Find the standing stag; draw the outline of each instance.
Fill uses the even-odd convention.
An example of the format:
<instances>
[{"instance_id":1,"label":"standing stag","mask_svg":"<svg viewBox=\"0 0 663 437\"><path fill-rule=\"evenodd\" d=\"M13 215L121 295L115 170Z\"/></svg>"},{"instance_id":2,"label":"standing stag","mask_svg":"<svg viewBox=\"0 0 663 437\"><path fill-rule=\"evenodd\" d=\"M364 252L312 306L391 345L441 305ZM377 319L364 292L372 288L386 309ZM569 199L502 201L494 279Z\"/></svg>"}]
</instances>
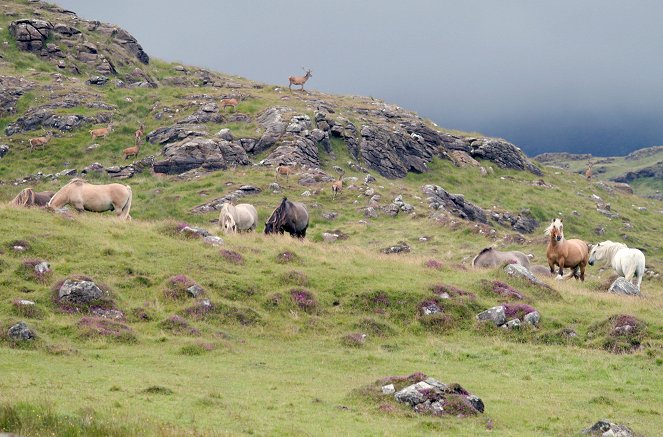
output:
<instances>
[{"instance_id":1,"label":"standing stag","mask_svg":"<svg viewBox=\"0 0 663 437\"><path fill-rule=\"evenodd\" d=\"M332 187L333 199L342 191L343 185L343 181L342 179L345 172L341 171L337 180L332 183Z\"/></svg>"},{"instance_id":2,"label":"standing stag","mask_svg":"<svg viewBox=\"0 0 663 437\"><path fill-rule=\"evenodd\" d=\"M301 85L301 89L303 92L304 88L304 85L309 78L312 77L312 73L310 69L305 69L303 66L302 68L305 72L305 76L291 76L288 78L289 82L289 89L291 92L291 86L294 85Z\"/></svg>"},{"instance_id":3,"label":"standing stag","mask_svg":"<svg viewBox=\"0 0 663 437\"><path fill-rule=\"evenodd\" d=\"M30 152L32 152L35 147L40 146L41 146L43 151L43 146L49 142L53 136L51 131L48 131L45 137L41 137L33 138L29 140L30 148Z\"/></svg>"},{"instance_id":4,"label":"standing stag","mask_svg":"<svg viewBox=\"0 0 663 437\"><path fill-rule=\"evenodd\" d=\"M135 145L138 145L139 142L142 138L144 134L144 125L141 121L139 129L135 131L134 138L135 136Z\"/></svg>"},{"instance_id":5,"label":"standing stag","mask_svg":"<svg viewBox=\"0 0 663 437\"><path fill-rule=\"evenodd\" d=\"M112 130L113 126L112 122L111 124L110 122L106 128L101 128L90 130L90 134L91 134L93 140L94 140L98 137L103 137L105 138Z\"/></svg>"},{"instance_id":6,"label":"standing stag","mask_svg":"<svg viewBox=\"0 0 663 437\"><path fill-rule=\"evenodd\" d=\"M593 165L591 161L590 160L587 164L587 167L585 172L585 176L587 180L591 180L591 179L593 175L592 167Z\"/></svg>"}]
</instances>

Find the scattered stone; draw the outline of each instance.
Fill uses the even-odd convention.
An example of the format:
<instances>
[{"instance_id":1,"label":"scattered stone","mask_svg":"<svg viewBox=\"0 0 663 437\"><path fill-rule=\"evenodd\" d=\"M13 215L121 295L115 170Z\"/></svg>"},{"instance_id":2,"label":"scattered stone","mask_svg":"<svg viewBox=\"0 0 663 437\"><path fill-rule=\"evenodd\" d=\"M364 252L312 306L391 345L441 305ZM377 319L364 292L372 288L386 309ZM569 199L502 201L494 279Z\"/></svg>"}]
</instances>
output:
<instances>
[{"instance_id":1,"label":"scattered stone","mask_svg":"<svg viewBox=\"0 0 663 437\"><path fill-rule=\"evenodd\" d=\"M0 159L4 157L9 151L10 150L9 146L2 144L4 145L0 145Z\"/></svg>"},{"instance_id":2,"label":"scattered stone","mask_svg":"<svg viewBox=\"0 0 663 437\"><path fill-rule=\"evenodd\" d=\"M538 311L534 311L525 315L523 319L524 322L529 324L533 326L538 326L540 319L540 314Z\"/></svg>"},{"instance_id":3,"label":"scattered stone","mask_svg":"<svg viewBox=\"0 0 663 437\"><path fill-rule=\"evenodd\" d=\"M613 423L606 419L603 419L594 424L593 426L582 431L583 434L587 434L593 437L636 437L634 431L627 426Z\"/></svg>"},{"instance_id":4,"label":"scattered stone","mask_svg":"<svg viewBox=\"0 0 663 437\"><path fill-rule=\"evenodd\" d=\"M92 85L102 86L104 85L109 81L108 77L104 76L94 76L89 78L86 82L87 84Z\"/></svg>"},{"instance_id":5,"label":"scattered stone","mask_svg":"<svg viewBox=\"0 0 663 437\"><path fill-rule=\"evenodd\" d=\"M203 238L203 242L207 244L209 244L213 246L219 246L224 244L224 242L222 238L217 236L212 235L208 235L204 237Z\"/></svg>"},{"instance_id":6,"label":"scattered stone","mask_svg":"<svg viewBox=\"0 0 663 437\"><path fill-rule=\"evenodd\" d=\"M178 231L188 237L197 237L202 238L207 237L211 235L210 232L205 229L197 227L187 225L183 227Z\"/></svg>"},{"instance_id":7,"label":"scattered stone","mask_svg":"<svg viewBox=\"0 0 663 437\"><path fill-rule=\"evenodd\" d=\"M382 393L387 395L395 393L395 388L393 384L389 384L382 387Z\"/></svg>"},{"instance_id":8,"label":"scattered stone","mask_svg":"<svg viewBox=\"0 0 663 437\"><path fill-rule=\"evenodd\" d=\"M85 305L99 300L107 296L107 294L99 288L95 282L88 280L66 279L58 289L58 300L76 305Z\"/></svg>"},{"instance_id":9,"label":"scattered stone","mask_svg":"<svg viewBox=\"0 0 663 437\"><path fill-rule=\"evenodd\" d=\"M34 340L35 336L34 332L29 328L25 322L22 321L12 326L11 326L7 332L9 338L14 341L25 341Z\"/></svg>"},{"instance_id":10,"label":"scattered stone","mask_svg":"<svg viewBox=\"0 0 663 437\"><path fill-rule=\"evenodd\" d=\"M633 296L637 296L641 295L640 289L634 285L623 277L618 277L611 285L608 291L613 293L626 295Z\"/></svg>"},{"instance_id":11,"label":"scattered stone","mask_svg":"<svg viewBox=\"0 0 663 437\"><path fill-rule=\"evenodd\" d=\"M326 242L333 242L337 241L339 236L336 234L326 232L322 234L323 240Z\"/></svg>"},{"instance_id":12,"label":"scattered stone","mask_svg":"<svg viewBox=\"0 0 663 437\"><path fill-rule=\"evenodd\" d=\"M480 313L476 316L478 320L485 320L492 321L496 326L500 326L506 323L505 308L501 306L496 306L484 311Z\"/></svg>"},{"instance_id":13,"label":"scattered stone","mask_svg":"<svg viewBox=\"0 0 663 437\"><path fill-rule=\"evenodd\" d=\"M506 274L510 276L525 279L532 283L547 289L550 288L547 284L542 281L532 274L528 269L523 266L519 264L509 264L503 268Z\"/></svg>"},{"instance_id":14,"label":"scattered stone","mask_svg":"<svg viewBox=\"0 0 663 437\"><path fill-rule=\"evenodd\" d=\"M500 326L505 329L518 329L521 327L521 323L520 319L514 319L507 321L504 325Z\"/></svg>"},{"instance_id":15,"label":"scattered stone","mask_svg":"<svg viewBox=\"0 0 663 437\"><path fill-rule=\"evenodd\" d=\"M423 193L427 195L427 200L431 209L436 210L442 210L450 213L463 219L483 223L488 223L485 211L481 208L465 200L463 195L449 193L441 187L436 185L425 185L422 189Z\"/></svg>"},{"instance_id":16,"label":"scattered stone","mask_svg":"<svg viewBox=\"0 0 663 437\"><path fill-rule=\"evenodd\" d=\"M189 295L194 298L198 297L204 293L204 289L199 285L197 284L193 284L193 285L187 288L186 290Z\"/></svg>"},{"instance_id":17,"label":"scattered stone","mask_svg":"<svg viewBox=\"0 0 663 437\"><path fill-rule=\"evenodd\" d=\"M281 191L281 187L278 183L274 182L273 182L268 185L268 189L273 193L278 193Z\"/></svg>"},{"instance_id":18,"label":"scattered stone","mask_svg":"<svg viewBox=\"0 0 663 437\"><path fill-rule=\"evenodd\" d=\"M395 245L385 248L380 251L386 254L405 253L409 253L411 249L409 245L405 242L401 241Z\"/></svg>"}]
</instances>

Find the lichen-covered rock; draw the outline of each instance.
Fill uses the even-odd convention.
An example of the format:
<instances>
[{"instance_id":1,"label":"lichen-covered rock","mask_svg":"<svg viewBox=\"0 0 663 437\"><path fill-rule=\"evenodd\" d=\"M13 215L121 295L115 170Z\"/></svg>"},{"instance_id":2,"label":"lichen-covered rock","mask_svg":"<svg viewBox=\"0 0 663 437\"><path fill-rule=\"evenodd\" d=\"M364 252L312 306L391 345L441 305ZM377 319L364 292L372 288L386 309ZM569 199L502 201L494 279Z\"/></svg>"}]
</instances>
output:
<instances>
[{"instance_id":1,"label":"lichen-covered rock","mask_svg":"<svg viewBox=\"0 0 663 437\"><path fill-rule=\"evenodd\" d=\"M14 341L25 341L34 340L35 336L34 332L29 328L25 322L22 321L8 328L7 334L10 339Z\"/></svg>"},{"instance_id":2,"label":"lichen-covered rock","mask_svg":"<svg viewBox=\"0 0 663 437\"><path fill-rule=\"evenodd\" d=\"M486 159L496 163L499 167L520 170L526 170L540 176L543 175L540 169L530 162L522 151L514 145L504 140L493 138L479 138L471 142L470 146L471 148L470 155L475 158Z\"/></svg>"},{"instance_id":3,"label":"lichen-covered rock","mask_svg":"<svg viewBox=\"0 0 663 437\"><path fill-rule=\"evenodd\" d=\"M66 279L58 289L58 300L73 304L88 304L107 296L93 281L87 280Z\"/></svg>"},{"instance_id":4,"label":"lichen-covered rock","mask_svg":"<svg viewBox=\"0 0 663 437\"><path fill-rule=\"evenodd\" d=\"M37 19L23 19L11 22L9 26L9 34L16 40L18 48L25 51L38 52L45 48L45 44L50 36L54 26L48 21Z\"/></svg>"},{"instance_id":5,"label":"lichen-covered rock","mask_svg":"<svg viewBox=\"0 0 663 437\"><path fill-rule=\"evenodd\" d=\"M544 288L550 288L547 284L542 281L535 276L525 267L519 264L509 264L504 267L504 272L508 275L513 277L525 279L532 283L540 286Z\"/></svg>"},{"instance_id":6,"label":"lichen-covered rock","mask_svg":"<svg viewBox=\"0 0 663 437\"><path fill-rule=\"evenodd\" d=\"M636 286L627 280L623 277L618 277L611 285L608 291L613 293L632 296L637 296L641 295L640 289Z\"/></svg>"},{"instance_id":7,"label":"lichen-covered rock","mask_svg":"<svg viewBox=\"0 0 663 437\"><path fill-rule=\"evenodd\" d=\"M489 321L493 322L497 326L501 326L506 322L506 318L504 306L495 306L476 315L477 319L483 321Z\"/></svg>"},{"instance_id":8,"label":"lichen-covered rock","mask_svg":"<svg viewBox=\"0 0 663 437\"><path fill-rule=\"evenodd\" d=\"M204 127L195 125L176 125L172 126L159 128L151 132L146 135L146 140L153 144L167 144L176 142L195 137L203 137L208 135L208 133Z\"/></svg>"},{"instance_id":9,"label":"lichen-covered rock","mask_svg":"<svg viewBox=\"0 0 663 437\"><path fill-rule=\"evenodd\" d=\"M634 437L637 435L627 426L613 423L606 419L600 420L591 427L583 430L583 434L587 434L593 437Z\"/></svg>"}]
</instances>

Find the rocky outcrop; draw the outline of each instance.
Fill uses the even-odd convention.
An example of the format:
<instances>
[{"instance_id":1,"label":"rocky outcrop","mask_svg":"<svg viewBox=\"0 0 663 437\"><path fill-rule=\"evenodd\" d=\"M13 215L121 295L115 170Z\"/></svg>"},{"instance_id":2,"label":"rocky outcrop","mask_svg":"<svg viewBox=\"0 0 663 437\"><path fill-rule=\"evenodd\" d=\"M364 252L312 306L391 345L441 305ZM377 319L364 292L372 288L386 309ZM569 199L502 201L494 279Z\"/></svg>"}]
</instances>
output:
<instances>
[{"instance_id":1,"label":"rocky outcrop","mask_svg":"<svg viewBox=\"0 0 663 437\"><path fill-rule=\"evenodd\" d=\"M423 193L428 196L427 199L430 208L437 211L445 211L463 219L483 223L488 223L486 214L482 208L470 202L465 200L463 195L459 194L450 194L440 186L434 185L425 185L422 189Z\"/></svg>"},{"instance_id":2,"label":"rocky outcrop","mask_svg":"<svg viewBox=\"0 0 663 437\"><path fill-rule=\"evenodd\" d=\"M34 84L21 77L5 76L0 76L0 116L8 114L13 114L16 110L16 104L19 98L27 91L33 88Z\"/></svg>"},{"instance_id":3,"label":"rocky outcrop","mask_svg":"<svg viewBox=\"0 0 663 437\"><path fill-rule=\"evenodd\" d=\"M153 144L167 144L176 142L195 137L204 137L208 135L207 131L203 126L193 125L177 125L173 126L159 128L151 132L146 135L146 140Z\"/></svg>"},{"instance_id":4,"label":"rocky outcrop","mask_svg":"<svg viewBox=\"0 0 663 437\"><path fill-rule=\"evenodd\" d=\"M82 115L57 115L51 110L41 107L39 108L30 110L25 113L25 115L19 118L15 122L8 125L5 130L6 135L9 136L19 133L45 128L56 129L65 132L74 130L86 124L94 125L95 124L106 124L110 122L112 114L108 113L101 113L90 117Z\"/></svg>"},{"instance_id":5,"label":"rocky outcrop","mask_svg":"<svg viewBox=\"0 0 663 437\"><path fill-rule=\"evenodd\" d=\"M507 212L502 212L494 211L490 213L491 218L501 225L508 227L517 232L524 233L531 233L535 231L539 224L528 209L524 209L517 215Z\"/></svg>"},{"instance_id":6,"label":"rocky outcrop","mask_svg":"<svg viewBox=\"0 0 663 437\"><path fill-rule=\"evenodd\" d=\"M11 22L9 26L9 34L16 40L18 48L21 50L39 53L46 47L46 41L50 36L54 26L49 22L44 20L34 19L24 19Z\"/></svg>"},{"instance_id":7,"label":"rocky outcrop","mask_svg":"<svg viewBox=\"0 0 663 437\"><path fill-rule=\"evenodd\" d=\"M653 165L634 171L630 171L623 175L611 179L616 182L629 183L635 180L643 178L650 178L663 179L663 161L659 161Z\"/></svg>"},{"instance_id":8,"label":"rocky outcrop","mask_svg":"<svg viewBox=\"0 0 663 437\"><path fill-rule=\"evenodd\" d=\"M530 162L521 150L514 145L504 140L493 138L480 138L471 140L470 145L471 149L470 154L473 158L485 159L493 162L501 168L530 171L536 175L542 176L543 174L540 169Z\"/></svg>"},{"instance_id":9,"label":"rocky outcrop","mask_svg":"<svg viewBox=\"0 0 663 437\"><path fill-rule=\"evenodd\" d=\"M201 205L194 207L190 212L197 214L202 214L220 210L223 204L227 202L235 202L247 195L257 194L261 192L261 189L250 185L243 185L236 190L222 197L213 200Z\"/></svg>"},{"instance_id":10,"label":"rocky outcrop","mask_svg":"<svg viewBox=\"0 0 663 437\"><path fill-rule=\"evenodd\" d=\"M225 141L221 141L205 138L186 139L186 140L176 143L167 145L163 148L162 153L163 159L156 161L153 168L155 172L169 174L180 174L192 169L201 168L208 170L215 170L224 169L231 165L247 165L249 161L245 151L241 146Z\"/></svg>"},{"instance_id":11,"label":"rocky outcrop","mask_svg":"<svg viewBox=\"0 0 663 437\"><path fill-rule=\"evenodd\" d=\"M591 437L636 437L637 435L632 429L625 425L614 423L606 419L604 419L597 422L589 428L585 429L582 433L590 436Z\"/></svg>"},{"instance_id":12,"label":"rocky outcrop","mask_svg":"<svg viewBox=\"0 0 663 437\"><path fill-rule=\"evenodd\" d=\"M298 136L291 136L290 139L279 141L279 145L275 149L262 163L275 166L282 164L297 164L301 166L320 167L320 164L317 145L310 139Z\"/></svg>"},{"instance_id":13,"label":"rocky outcrop","mask_svg":"<svg viewBox=\"0 0 663 437\"><path fill-rule=\"evenodd\" d=\"M268 149L276 143L286 131L287 123L283 120L283 115L291 112L291 108L281 107L273 107L264 111L257 116L256 120L260 126L265 130L261 137L255 144L253 148L253 153L259 153Z\"/></svg>"}]
</instances>

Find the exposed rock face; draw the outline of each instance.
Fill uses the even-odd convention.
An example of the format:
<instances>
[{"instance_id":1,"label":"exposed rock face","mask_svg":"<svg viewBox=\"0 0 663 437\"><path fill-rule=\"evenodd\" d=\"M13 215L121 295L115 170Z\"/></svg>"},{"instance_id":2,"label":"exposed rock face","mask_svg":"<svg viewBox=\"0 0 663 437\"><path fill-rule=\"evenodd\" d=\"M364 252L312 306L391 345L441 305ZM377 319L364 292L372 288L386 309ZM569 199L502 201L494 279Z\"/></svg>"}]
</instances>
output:
<instances>
[{"instance_id":1,"label":"exposed rock face","mask_svg":"<svg viewBox=\"0 0 663 437\"><path fill-rule=\"evenodd\" d=\"M42 128L50 128L62 131L71 131L78 128L85 124L105 124L110 122L111 118L111 114L107 113L100 113L93 117L89 117L81 115L56 115L53 111L43 108L37 108L26 112L24 116L18 118L16 122L8 125L4 132L9 136L23 132L36 130Z\"/></svg>"},{"instance_id":2,"label":"exposed rock face","mask_svg":"<svg viewBox=\"0 0 663 437\"><path fill-rule=\"evenodd\" d=\"M317 146L312 140L303 137L295 136L288 140L282 141L268 157L264 161L265 164L270 164L276 166L283 164L288 164L295 163L301 166L319 167L320 163Z\"/></svg>"},{"instance_id":3,"label":"exposed rock face","mask_svg":"<svg viewBox=\"0 0 663 437\"><path fill-rule=\"evenodd\" d=\"M16 110L16 104L19 98L27 91L33 88L34 84L21 77L5 76L0 76L0 116L14 113Z\"/></svg>"},{"instance_id":4,"label":"exposed rock face","mask_svg":"<svg viewBox=\"0 0 663 437\"><path fill-rule=\"evenodd\" d=\"M287 124L283 119L283 114L291 112L290 108L278 107L274 107L266 110L257 117L256 121L266 130L254 146L254 153L259 153L273 146L281 137L286 131Z\"/></svg>"},{"instance_id":5,"label":"exposed rock face","mask_svg":"<svg viewBox=\"0 0 663 437\"><path fill-rule=\"evenodd\" d=\"M663 160L653 165L645 168L640 169L636 171L630 171L623 175L612 179L614 182L628 183L641 178L655 178L659 179L663 178Z\"/></svg>"},{"instance_id":6,"label":"exposed rock face","mask_svg":"<svg viewBox=\"0 0 663 437\"><path fill-rule=\"evenodd\" d=\"M486 159L496 163L499 167L520 170L526 170L540 176L542 175L541 170L530 162L520 149L508 142L500 139L490 138L481 138L475 140L470 143L471 149L470 153L472 157L477 158Z\"/></svg>"},{"instance_id":7,"label":"exposed rock face","mask_svg":"<svg viewBox=\"0 0 663 437\"><path fill-rule=\"evenodd\" d=\"M606 419L600 420L591 427L583 430L583 434L587 434L592 437L636 437L636 434L627 426L613 423Z\"/></svg>"},{"instance_id":8,"label":"exposed rock face","mask_svg":"<svg viewBox=\"0 0 663 437\"><path fill-rule=\"evenodd\" d=\"M9 26L10 35L16 40L18 48L25 51L38 52L45 48L45 42L50 36L54 26L49 22L37 19L24 19L11 22Z\"/></svg>"},{"instance_id":9,"label":"exposed rock face","mask_svg":"<svg viewBox=\"0 0 663 437\"><path fill-rule=\"evenodd\" d=\"M362 159L372 168L376 170L382 175L389 178L397 178L404 177L408 171L422 173L427 171L427 163L432 161L433 156L439 155L439 148L434 144L426 143L423 138L400 131L393 132L388 126L380 125L364 125L361 129L361 141L359 147L359 152Z\"/></svg>"},{"instance_id":10,"label":"exposed rock face","mask_svg":"<svg viewBox=\"0 0 663 437\"><path fill-rule=\"evenodd\" d=\"M159 128L151 132L146 135L146 140L153 144L166 144L184 140L185 139L195 137L200 137L207 136L208 134L204 127L195 125L177 125L173 126Z\"/></svg>"},{"instance_id":11,"label":"exposed rock face","mask_svg":"<svg viewBox=\"0 0 663 437\"><path fill-rule=\"evenodd\" d=\"M235 146L228 142L223 142L223 147L228 153L227 157L233 161L227 160L223 153L219 143L214 140L205 138L186 140L165 146L162 151L163 159L154 163L154 172L170 174L179 174L195 168L202 168L208 170L212 170L225 169L229 165L235 164L244 165L248 163L248 158L244 149L239 146Z\"/></svg>"},{"instance_id":12,"label":"exposed rock face","mask_svg":"<svg viewBox=\"0 0 663 437\"><path fill-rule=\"evenodd\" d=\"M517 216L508 212L495 212L491 213L491 218L496 221L501 225L509 227L517 232L524 233L531 233L535 231L539 224L528 209L523 209Z\"/></svg>"},{"instance_id":13,"label":"exposed rock face","mask_svg":"<svg viewBox=\"0 0 663 437\"><path fill-rule=\"evenodd\" d=\"M449 193L441 187L436 185L425 185L422 190L427 196L430 208L436 210L443 210L466 220L474 221L482 223L487 223L487 216L483 209L465 200L463 195Z\"/></svg>"},{"instance_id":14,"label":"exposed rock face","mask_svg":"<svg viewBox=\"0 0 663 437\"><path fill-rule=\"evenodd\" d=\"M249 185L244 185L238 189L224 196L193 208L190 212L198 214L206 213L220 209L225 202L234 202L247 195L256 194L260 193L262 189Z\"/></svg>"}]
</instances>

